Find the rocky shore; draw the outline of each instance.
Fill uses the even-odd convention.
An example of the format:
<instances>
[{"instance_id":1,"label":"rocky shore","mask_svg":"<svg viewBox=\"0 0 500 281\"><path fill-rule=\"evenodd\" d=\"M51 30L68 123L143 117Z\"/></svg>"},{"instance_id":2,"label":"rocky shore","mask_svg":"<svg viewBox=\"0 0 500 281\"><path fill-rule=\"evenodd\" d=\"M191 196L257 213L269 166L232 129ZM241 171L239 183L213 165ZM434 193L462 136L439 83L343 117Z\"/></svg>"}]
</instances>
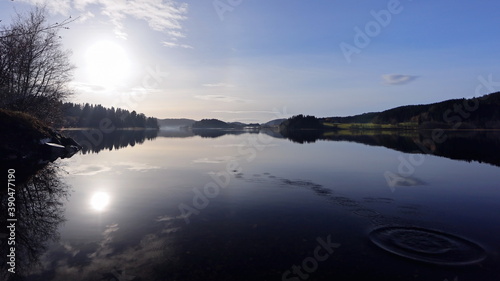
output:
<instances>
[{"instance_id":1,"label":"rocky shore","mask_svg":"<svg viewBox=\"0 0 500 281\"><path fill-rule=\"evenodd\" d=\"M66 158L70 157L80 150L81 146L77 142L70 138L64 136L35 118L29 115L24 113L5 110L0 110L0 160L3 166L7 165L26 166L46 163L51 162L59 158Z\"/></svg>"}]
</instances>

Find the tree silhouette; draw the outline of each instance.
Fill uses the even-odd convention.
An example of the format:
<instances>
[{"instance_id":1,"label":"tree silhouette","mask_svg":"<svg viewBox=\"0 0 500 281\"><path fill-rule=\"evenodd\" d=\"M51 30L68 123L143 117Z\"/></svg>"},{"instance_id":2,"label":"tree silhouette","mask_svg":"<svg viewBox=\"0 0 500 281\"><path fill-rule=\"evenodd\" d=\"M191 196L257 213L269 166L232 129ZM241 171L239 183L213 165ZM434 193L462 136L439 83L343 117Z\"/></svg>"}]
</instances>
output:
<instances>
[{"instance_id":1,"label":"tree silhouette","mask_svg":"<svg viewBox=\"0 0 500 281\"><path fill-rule=\"evenodd\" d=\"M138 113L135 111L130 112L127 110L119 108L106 108L101 105L92 105L88 103L84 104L84 105L72 103L61 103L63 117L61 122L57 125L62 127L85 128L100 128L103 121L110 124L114 128L139 128L158 129L158 118L148 117L142 113Z\"/></svg>"},{"instance_id":2,"label":"tree silhouette","mask_svg":"<svg viewBox=\"0 0 500 281\"><path fill-rule=\"evenodd\" d=\"M69 52L62 49L61 38L57 35L58 28L65 28L65 25L73 20L60 23L52 24L47 23L47 15L44 8L36 8L25 14L18 14L9 26L0 27L0 108L26 112L31 114L40 119L50 123L58 119L58 112L57 108L58 102L66 98L71 94L66 85L71 80L73 67L69 61Z\"/></svg>"},{"instance_id":3,"label":"tree silhouette","mask_svg":"<svg viewBox=\"0 0 500 281\"><path fill-rule=\"evenodd\" d=\"M17 275L23 275L40 265L40 257L45 251L50 241L56 241L59 237L58 229L65 220L64 215L64 202L68 199L70 188L64 181L61 175L62 171L60 167L54 163L49 163L48 165L28 176L27 180L23 182L20 181L16 182L16 216L17 220L16 225L16 269ZM0 192L0 203L3 210L7 210L8 199L6 192ZM8 280L7 264L2 262L0 266L2 272L0 275L1 280ZM2 253L6 253L9 246L7 243L1 243L0 246ZM0 218L4 221L6 221L7 212L2 212Z\"/></svg>"}]
</instances>

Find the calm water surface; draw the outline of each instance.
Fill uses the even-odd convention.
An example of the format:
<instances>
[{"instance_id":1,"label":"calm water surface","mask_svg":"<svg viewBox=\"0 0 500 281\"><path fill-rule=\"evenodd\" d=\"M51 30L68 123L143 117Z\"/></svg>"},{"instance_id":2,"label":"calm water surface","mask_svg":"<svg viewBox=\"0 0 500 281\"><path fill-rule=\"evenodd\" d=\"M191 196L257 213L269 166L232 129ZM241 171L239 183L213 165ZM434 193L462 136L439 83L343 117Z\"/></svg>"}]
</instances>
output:
<instances>
[{"instance_id":1,"label":"calm water surface","mask_svg":"<svg viewBox=\"0 0 500 281\"><path fill-rule=\"evenodd\" d=\"M403 153L383 147L345 141L320 141L302 144L261 134L239 134L206 139L199 136L177 137L162 137L117 150L106 149L99 152L76 156L59 162L67 172L63 179L70 191L62 211L66 221L57 230L61 238L50 244L40 259L42 267L33 271L26 280L313 280L500 280L500 168L494 165L454 160L439 156Z\"/></svg>"}]
</instances>

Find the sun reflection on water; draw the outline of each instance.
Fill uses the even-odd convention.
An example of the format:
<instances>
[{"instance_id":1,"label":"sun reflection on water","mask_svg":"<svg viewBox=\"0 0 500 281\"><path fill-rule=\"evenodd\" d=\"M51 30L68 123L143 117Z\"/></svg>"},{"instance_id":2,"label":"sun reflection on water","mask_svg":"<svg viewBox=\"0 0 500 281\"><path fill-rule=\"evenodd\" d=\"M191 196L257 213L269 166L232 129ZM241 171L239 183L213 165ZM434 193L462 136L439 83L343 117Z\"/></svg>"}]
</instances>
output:
<instances>
[{"instance_id":1,"label":"sun reflection on water","mask_svg":"<svg viewBox=\"0 0 500 281\"><path fill-rule=\"evenodd\" d=\"M102 212L106 209L110 202L110 197L108 193L104 192L95 192L92 196L91 201L90 199L90 204L93 210L100 212Z\"/></svg>"}]
</instances>

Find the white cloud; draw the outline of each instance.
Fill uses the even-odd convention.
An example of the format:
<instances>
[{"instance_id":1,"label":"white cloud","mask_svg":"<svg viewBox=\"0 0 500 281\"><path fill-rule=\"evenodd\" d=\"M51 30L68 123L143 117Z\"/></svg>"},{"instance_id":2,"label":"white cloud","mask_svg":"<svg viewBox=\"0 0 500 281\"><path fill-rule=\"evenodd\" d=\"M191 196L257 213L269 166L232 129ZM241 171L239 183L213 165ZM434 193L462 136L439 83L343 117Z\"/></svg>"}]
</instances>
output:
<instances>
[{"instance_id":1,"label":"white cloud","mask_svg":"<svg viewBox=\"0 0 500 281\"><path fill-rule=\"evenodd\" d=\"M93 84L75 81L73 81L69 83L69 88L79 93L101 93L106 91L106 88L102 86Z\"/></svg>"},{"instance_id":2,"label":"white cloud","mask_svg":"<svg viewBox=\"0 0 500 281\"><path fill-rule=\"evenodd\" d=\"M178 47L188 49L193 49L193 47L189 45L185 44L180 44L172 42L167 42L166 41L162 42L163 45L167 47L173 48Z\"/></svg>"},{"instance_id":3,"label":"white cloud","mask_svg":"<svg viewBox=\"0 0 500 281\"><path fill-rule=\"evenodd\" d=\"M230 161L234 160L234 157L226 156L224 157L219 157L211 159L207 158L204 158L196 159L192 161L193 163L202 164L213 164L226 163Z\"/></svg>"},{"instance_id":4,"label":"white cloud","mask_svg":"<svg viewBox=\"0 0 500 281\"><path fill-rule=\"evenodd\" d=\"M234 87L234 85L226 83L224 83L220 82L220 83L207 84L203 84L204 87Z\"/></svg>"},{"instance_id":5,"label":"white cloud","mask_svg":"<svg viewBox=\"0 0 500 281\"><path fill-rule=\"evenodd\" d=\"M135 162L122 162L116 165L118 166L122 166L129 170L134 171L144 172L150 170L154 170L161 169L161 167L147 164L143 163Z\"/></svg>"},{"instance_id":6,"label":"white cloud","mask_svg":"<svg viewBox=\"0 0 500 281\"><path fill-rule=\"evenodd\" d=\"M137 19L146 21L150 27L154 30L168 33L172 31L176 31L175 35L170 36L181 37L184 35L179 31L182 29L180 22L186 19L186 15L188 10L188 5L185 3L180 4L173 1L151 0L74 0L74 5L77 10L84 11L91 4L98 5L102 15L109 17L110 21L115 27L115 34L121 37L126 37L123 21L129 16Z\"/></svg>"},{"instance_id":7,"label":"white cloud","mask_svg":"<svg viewBox=\"0 0 500 281\"><path fill-rule=\"evenodd\" d=\"M86 176L93 176L102 173L108 172L112 170L110 166L97 164L95 165L79 165L79 166L75 168L71 168L67 169L70 173L71 175Z\"/></svg>"},{"instance_id":8,"label":"white cloud","mask_svg":"<svg viewBox=\"0 0 500 281\"><path fill-rule=\"evenodd\" d=\"M383 79L385 84L394 85L401 85L409 83L417 79L419 77L417 76L410 75L396 74L384 74L386 75L382 75L382 79Z\"/></svg>"},{"instance_id":9,"label":"white cloud","mask_svg":"<svg viewBox=\"0 0 500 281\"><path fill-rule=\"evenodd\" d=\"M250 114L257 113L270 114L274 114L278 113L276 111L262 110L215 110L211 112L217 113L221 113L236 114Z\"/></svg>"},{"instance_id":10,"label":"white cloud","mask_svg":"<svg viewBox=\"0 0 500 281\"><path fill-rule=\"evenodd\" d=\"M92 12L88 11L85 12L79 16L79 17L77 21L78 23L82 23L90 19L95 17L95 16Z\"/></svg>"},{"instance_id":11,"label":"white cloud","mask_svg":"<svg viewBox=\"0 0 500 281\"><path fill-rule=\"evenodd\" d=\"M176 39L178 39L174 37L178 37L182 38L187 37L184 34L178 31L168 31L169 36L170 35Z\"/></svg>"},{"instance_id":12,"label":"white cloud","mask_svg":"<svg viewBox=\"0 0 500 281\"><path fill-rule=\"evenodd\" d=\"M82 14L79 21L84 21L95 16L89 10L91 6L98 9L102 15L107 16L109 20L114 26L114 31L117 36L125 39L127 35L124 22L128 17L130 17L147 22L151 29L162 32L174 38L186 37L182 32L182 28L181 21L186 20L186 15L188 11L188 4L169 0L166 1L162 0L49 0L19 0L33 5L46 6L51 13L68 15L72 7Z\"/></svg>"},{"instance_id":13,"label":"white cloud","mask_svg":"<svg viewBox=\"0 0 500 281\"><path fill-rule=\"evenodd\" d=\"M72 169L70 164L67 170L71 175L75 176L93 176L101 173L112 172L119 172L118 167L129 171L140 172L145 172L151 170L156 170L161 169L161 167L142 163L134 162L121 162L117 164L113 163L113 164L105 162L104 163L91 165L80 165Z\"/></svg>"},{"instance_id":14,"label":"white cloud","mask_svg":"<svg viewBox=\"0 0 500 281\"><path fill-rule=\"evenodd\" d=\"M167 215L161 215L163 216L158 216L156 220L158 222L167 221L171 221L176 219L177 218Z\"/></svg>"},{"instance_id":15,"label":"white cloud","mask_svg":"<svg viewBox=\"0 0 500 281\"><path fill-rule=\"evenodd\" d=\"M67 15L71 7L71 0L50 0L52 1L46 0L19 0L20 2L24 2L33 5L40 6L44 6L51 12L55 14L58 14Z\"/></svg>"},{"instance_id":16,"label":"white cloud","mask_svg":"<svg viewBox=\"0 0 500 281\"><path fill-rule=\"evenodd\" d=\"M145 231L139 233L140 237L131 236L127 224L116 224L107 225L99 240L82 243L67 242L51 248L43 258L44 270L44 277L48 273L56 280L153 280L154 269L171 262L175 259L174 234L182 230L181 217L170 219L162 215L157 222L157 226L152 234ZM79 263L75 264L75 252L79 253Z\"/></svg>"},{"instance_id":17,"label":"white cloud","mask_svg":"<svg viewBox=\"0 0 500 281\"><path fill-rule=\"evenodd\" d=\"M217 101L231 103L235 102L240 103L249 103L254 102L251 100L243 99L235 97L222 95L196 95L195 98L205 100Z\"/></svg>"}]
</instances>

